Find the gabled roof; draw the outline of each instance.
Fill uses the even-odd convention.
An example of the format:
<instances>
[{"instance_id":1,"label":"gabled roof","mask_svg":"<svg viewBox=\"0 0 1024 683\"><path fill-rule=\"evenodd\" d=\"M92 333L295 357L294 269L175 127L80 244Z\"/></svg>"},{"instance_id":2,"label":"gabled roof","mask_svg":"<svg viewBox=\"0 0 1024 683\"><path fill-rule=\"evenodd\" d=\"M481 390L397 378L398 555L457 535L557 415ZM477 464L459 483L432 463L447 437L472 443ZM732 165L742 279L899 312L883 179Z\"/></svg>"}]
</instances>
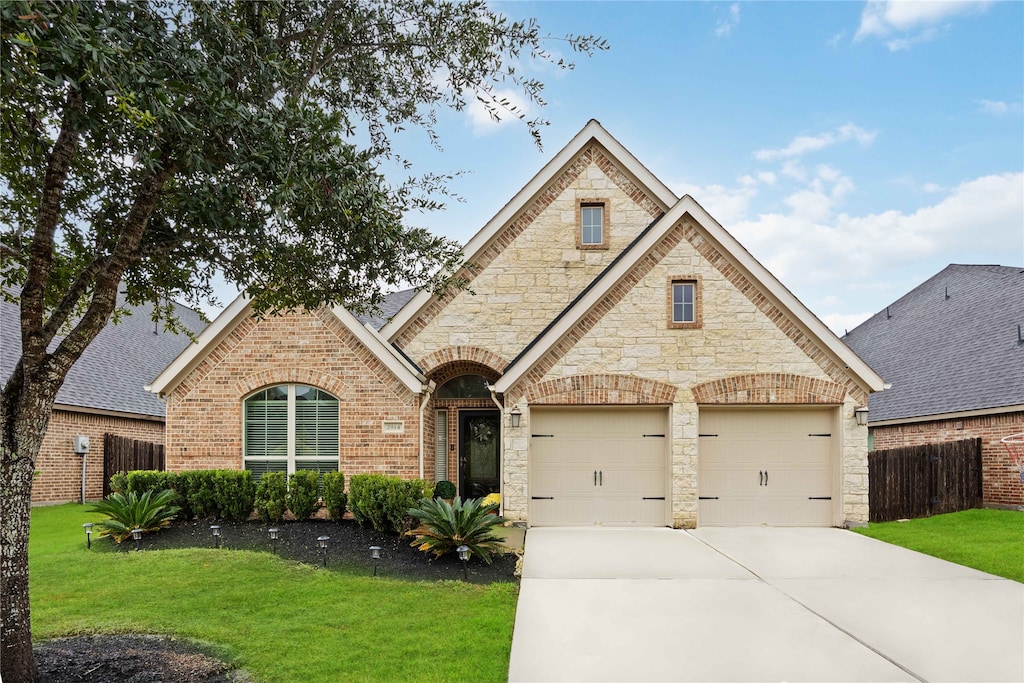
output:
<instances>
[{"instance_id":1,"label":"gabled roof","mask_svg":"<svg viewBox=\"0 0 1024 683\"><path fill-rule=\"evenodd\" d=\"M870 398L870 423L908 419L1017 406L1024 407L1024 347L1019 338L1019 326L1024 324L1024 267L952 264L848 333L843 340L892 384L891 389Z\"/></svg>"},{"instance_id":2,"label":"gabled roof","mask_svg":"<svg viewBox=\"0 0 1024 683\"><path fill-rule=\"evenodd\" d=\"M595 120L591 119L582 130L535 175L463 248L463 263L472 263L505 226L557 177L561 170L589 145L596 142L601 145L623 170L633 176L639 186L648 192L664 211L677 202L675 194L657 178ZM433 298L427 290L421 290L381 329L381 333L392 342L398 335Z\"/></svg>"},{"instance_id":3,"label":"gabled roof","mask_svg":"<svg viewBox=\"0 0 1024 683\"><path fill-rule=\"evenodd\" d=\"M497 393L503 393L513 386L623 278L652 250L680 219L688 215L718 245L719 249L750 277L783 310L789 313L791 319L803 328L804 333L835 358L867 392L880 391L885 387L881 377L843 343L729 233L690 196L686 195L677 201L666 214L652 224L573 302L535 339L527 349L508 366L494 385Z\"/></svg>"},{"instance_id":4,"label":"gabled roof","mask_svg":"<svg viewBox=\"0 0 1024 683\"><path fill-rule=\"evenodd\" d=\"M199 336L194 344L190 345L161 372L146 390L158 395L164 395L171 391L206 358L209 353L234 330L240 322L253 314L250 299L241 293ZM380 336L372 326L363 324L345 308L339 306L331 309L332 314L412 392L417 394L422 391L425 379L413 365Z\"/></svg>"},{"instance_id":5,"label":"gabled roof","mask_svg":"<svg viewBox=\"0 0 1024 683\"><path fill-rule=\"evenodd\" d=\"M380 305L379 310L373 313L360 314L356 314L356 317L361 323L370 325L375 330L379 330L407 304L417 293L418 289L407 289L387 294L384 298Z\"/></svg>"},{"instance_id":6,"label":"gabled roof","mask_svg":"<svg viewBox=\"0 0 1024 683\"><path fill-rule=\"evenodd\" d=\"M56 398L56 407L122 413L164 418L165 404L142 388L191 343L188 335L166 332L161 324L152 321L152 304L128 307L132 314L121 318L117 324L109 323L86 349L70 370ZM0 380L5 382L12 372L21 353L20 320L19 306L0 300ZM175 311L180 322L194 334L201 332L207 325L194 310L175 303ZM117 305L125 306L122 295Z\"/></svg>"}]
</instances>

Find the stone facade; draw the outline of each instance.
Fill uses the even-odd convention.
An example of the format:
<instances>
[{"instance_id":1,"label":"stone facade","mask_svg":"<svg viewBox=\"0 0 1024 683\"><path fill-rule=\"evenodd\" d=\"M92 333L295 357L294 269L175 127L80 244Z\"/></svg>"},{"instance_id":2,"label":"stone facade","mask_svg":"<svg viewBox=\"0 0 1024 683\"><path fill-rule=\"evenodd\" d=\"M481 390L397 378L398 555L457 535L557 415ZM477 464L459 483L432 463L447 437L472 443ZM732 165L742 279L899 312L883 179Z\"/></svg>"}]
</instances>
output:
<instances>
[{"instance_id":1,"label":"stone facade","mask_svg":"<svg viewBox=\"0 0 1024 683\"><path fill-rule=\"evenodd\" d=\"M1004 437L1024 432L1024 411L995 414L871 427L874 449L878 450L976 438L982 438L983 501L986 505L1024 509L1024 483L1016 466L1001 441Z\"/></svg>"},{"instance_id":2,"label":"stone facade","mask_svg":"<svg viewBox=\"0 0 1024 683\"><path fill-rule=\"evenodd\" d=\"M109 433L128 438L160 444L164 444L164 423L162 418L150 418L110 415L59 409L54 409L36 464L37 476L33 483L32 504L53 504L82 500L82 458L73 451L73 438L81 434L90 438L90 451L86 457L86 500L98 500L103 497L104 447L104 436Z\"/></svg>"},{"instance_id":3,"label":"stone facade","mask_svg":"<svg viewBox=\"0 0 1024 683\"><path fill-rule=\"evenodd\" d=\"M395 378L386 367L327 310L312 314L287 314L258 320L249 316L240 322L167 397L167 461L169 470L222 468L237 469L242 467L243 429L242 405L245 398L257 390L274 384L295 383L310 385L327 391L340 400L340 469L347 474L377 472L406 477L419 476L419 399ZM382 434L382 421L403 421L404 434Z\"/></svg>"}]
</instances>

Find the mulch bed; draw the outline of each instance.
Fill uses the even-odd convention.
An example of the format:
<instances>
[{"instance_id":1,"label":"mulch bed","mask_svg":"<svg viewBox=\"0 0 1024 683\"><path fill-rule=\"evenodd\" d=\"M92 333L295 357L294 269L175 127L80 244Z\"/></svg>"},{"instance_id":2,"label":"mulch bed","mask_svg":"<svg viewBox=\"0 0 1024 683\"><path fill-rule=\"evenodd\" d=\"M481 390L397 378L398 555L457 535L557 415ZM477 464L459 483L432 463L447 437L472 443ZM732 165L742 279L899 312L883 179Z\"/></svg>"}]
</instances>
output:
<instances>
[{"instance_id":1,"label":"mulch bed","mask_svg":"<svg viewBox=\"0 0 1024 683\"><path fill-rule=\"evenodd\" d=\"M226 683L249 680L247 675L205 652L195 644L167 637L126 634L83 636L46 641L34 647L41 680L53 683L75 683L101 681L116 681L130 683ZM330 536L326 570L374 573L369 548L374 545L382 547L376 574L383 579L420 580L463 580L463 564L453 553L437 559L410 546L409 539L361 528L352 520L333 521L313 519L308 521L285 521L275 526L280 530L279 539L272 547L268 532L270 525L255 521L237 523L221 521L221 548L273 552L285 559L323 566L323 555L317 544L317 537ZM215 547L209 521L175 522L161 531L146 534L140 544L142 553L175 548ZM465 566L467 581L478 584L516 581L517 554L494 555L490 565L474 557ZM106 538L93 542L96 551L135 552L135 545L130 539L117 546Z\"/></svg>"}]
</instances>

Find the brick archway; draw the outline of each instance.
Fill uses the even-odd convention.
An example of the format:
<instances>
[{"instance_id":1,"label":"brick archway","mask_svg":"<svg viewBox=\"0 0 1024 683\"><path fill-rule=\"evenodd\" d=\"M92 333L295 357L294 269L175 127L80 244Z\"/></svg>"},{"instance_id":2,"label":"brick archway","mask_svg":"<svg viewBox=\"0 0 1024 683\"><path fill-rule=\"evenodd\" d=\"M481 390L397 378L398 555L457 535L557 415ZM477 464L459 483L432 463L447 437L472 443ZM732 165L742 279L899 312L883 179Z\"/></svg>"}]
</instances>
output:
<instances>
[{"instance_id":1,"label":"brick archway","mask_svg":"<svg viewBox=\"0 0 1024 683\"><path fill-rule=\"evenodd\" d=\"M494 353L483 348L471 346L455 346L442 349L432 353L421 359L417 363L425 375L432 375L443 366L458 363L463 363L486 367L498 377L508 364L508 361Z\"/></svg>"},{"instance_id":2,"label":"brick archway","mask_svg":"<svg viewBox=\"0 0 1024 683\"><path fill-rule=\"evenodd\" d=\"M524 390L523 396L530 405L616 405L670 404L674 402L678 387L662 382L628 375L606 374L589 374L553 379L531 385Z\"/></svg>"},{"instance_id":3,"label":"brick archway","mask_svg":"<svg viewBox=\"0 0 1024 683\"><path fill-rule=\"evenodd\" d=\"M270 368L247 376L240 380L236 386L237 395L242 398L263 387L280 384L300 384L320 388L340 398L348 392L348 385L334 376L316 370L305 368Z\"/></svg>"},{"instance_id":4,"label":"brick archway","mask_svg":"<svg viewBox=\"0 0 1024 683\"><path fill-rule=\"evenodd\" d=\"M799 375L780 373L759 373L733 376L696 385L692 389L697 404L842 404L847 394L845 387L834 382Z\"/></svg>"}]
</instances>

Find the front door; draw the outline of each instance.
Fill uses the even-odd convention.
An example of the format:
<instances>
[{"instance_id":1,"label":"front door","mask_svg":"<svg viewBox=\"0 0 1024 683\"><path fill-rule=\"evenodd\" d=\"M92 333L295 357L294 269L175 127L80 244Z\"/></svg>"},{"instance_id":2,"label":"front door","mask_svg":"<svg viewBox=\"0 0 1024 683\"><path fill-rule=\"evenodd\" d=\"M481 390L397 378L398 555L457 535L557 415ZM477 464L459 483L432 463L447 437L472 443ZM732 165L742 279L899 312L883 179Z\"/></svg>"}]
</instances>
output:
<instances>
[{"instance_id":1,"label":"front door","mask_svg":"<svg viewBox=\"0 0 1024 683\"><path fill-rule=\"evenodd\" d=\"M460 455L459 478L459 491L462 498L477 498L500 491L500 413L495 410L474 410L472 411L459 411L459 447Z\"/></svg>"}]
</instances>

